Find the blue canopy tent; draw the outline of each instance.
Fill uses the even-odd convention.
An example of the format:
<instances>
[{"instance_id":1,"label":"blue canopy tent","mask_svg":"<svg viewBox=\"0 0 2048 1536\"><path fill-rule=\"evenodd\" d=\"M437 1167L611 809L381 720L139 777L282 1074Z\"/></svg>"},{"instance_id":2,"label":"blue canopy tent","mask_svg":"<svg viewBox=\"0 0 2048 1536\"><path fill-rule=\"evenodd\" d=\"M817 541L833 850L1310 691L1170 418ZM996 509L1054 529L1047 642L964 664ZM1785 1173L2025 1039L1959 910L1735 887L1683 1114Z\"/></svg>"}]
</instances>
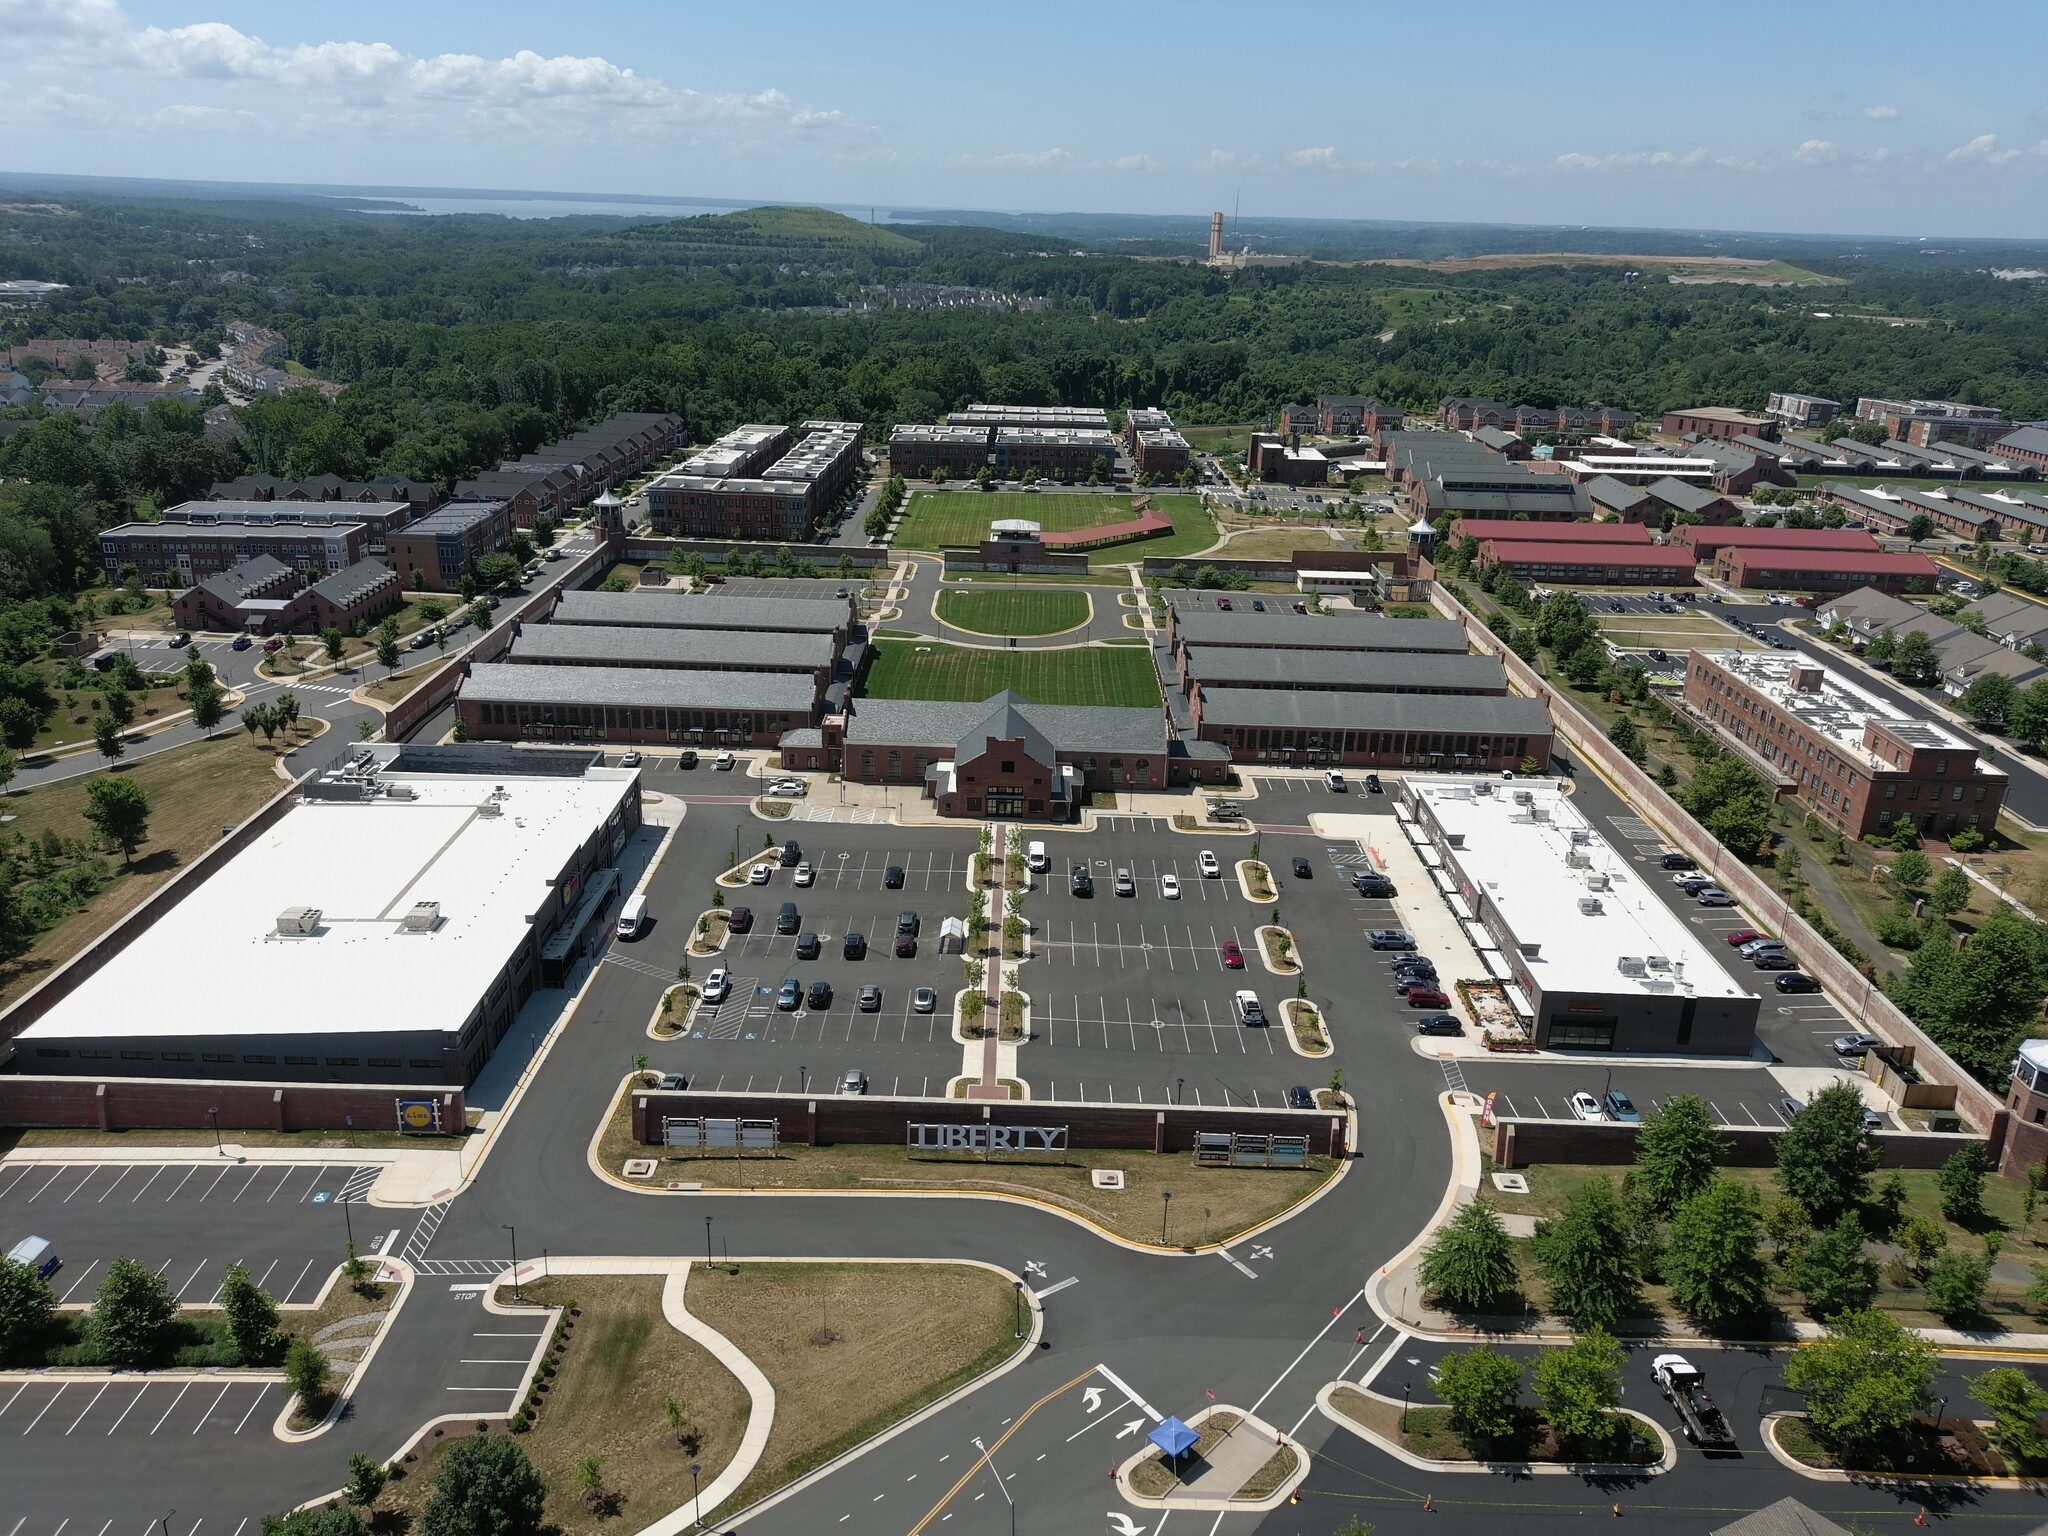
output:
<instances>
[{"instance_id":1,"label":"blue canopy tent","mask_svg":"<svg viewBox=\"0 0 2048 1536\"><path fill-rule=\"evenodd\" d=\"M1148 1437L1150 1442L1161 1449L1168 1458L1175 1461L1198 1442L1199 1435L1177 1417L1168 1417L1153 1430Z\"/></svg>"}]
</instances>

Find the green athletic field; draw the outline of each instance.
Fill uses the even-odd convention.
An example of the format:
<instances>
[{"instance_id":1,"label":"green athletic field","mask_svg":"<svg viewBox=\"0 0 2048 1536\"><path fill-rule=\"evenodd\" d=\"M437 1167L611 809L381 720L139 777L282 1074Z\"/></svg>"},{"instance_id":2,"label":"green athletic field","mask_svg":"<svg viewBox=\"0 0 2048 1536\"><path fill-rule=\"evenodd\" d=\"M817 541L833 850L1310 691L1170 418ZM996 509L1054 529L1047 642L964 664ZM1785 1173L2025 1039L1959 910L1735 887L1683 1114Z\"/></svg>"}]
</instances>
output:
<instances>
[{"instance_id":1,"label":"green athletic field","mask_svg":"<svg viewBox=\"0 0 2048 1536\"><path fill-rule=\"evenodd\" d=\"M895 548L934 551L947 546L973 546L988 537L989 525L996 520L1023 519L1035 522L1046 532L1066 532L1112 525L1132 519L1132 497L1127 493L1113 495L1048 492L913 491L893 541ZM1180 556L1211 547L1218 537L1213 521L1198 495L1153 493L1151 505L1174 521L1174 533L1156 538L1130 542L1088 552L1091 565L1127 563L1153 555Z\"/></svg>"},{"instance_id":2,"label":"green athletic field","mask_svg":"<svg viewBox=\"0 0 2048 1536\"><path fill-rule=\"evenodd\" d=\"M1158 706L1162 699L1148 649L1087 647L1024 651L956 647L926 642L878 640L865 691L871 697L975 702L1008 688L1031 702L1056 705Z\"/></svg>"},{"instance_id":3,"label":"green athletic field","mask_svg":"<svg viewBox=\"0 0 2048 1536\"><path fill-rule=\"evenodd\" d=\"M1065 590L1034 590L1026 587L987 591L942 590L936 603L939 618L960 628L988 635L1032 637L1050 635L1075 628L1087 622L1090 604L1086 593Z\"/></svg>"}]
</instances>

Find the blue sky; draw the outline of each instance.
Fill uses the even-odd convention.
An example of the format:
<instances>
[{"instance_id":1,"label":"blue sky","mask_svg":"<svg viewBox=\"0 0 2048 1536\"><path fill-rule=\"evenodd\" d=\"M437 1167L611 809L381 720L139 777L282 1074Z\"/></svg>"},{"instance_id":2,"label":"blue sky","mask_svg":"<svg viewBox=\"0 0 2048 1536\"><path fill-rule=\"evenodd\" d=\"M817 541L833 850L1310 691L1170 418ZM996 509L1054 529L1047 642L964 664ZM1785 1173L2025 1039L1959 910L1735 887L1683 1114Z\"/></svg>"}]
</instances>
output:
<instances>
[{"instance_id":1,"label":"blue sky","mask_svg":"<svg viewBox=\"0 0 2048 1536\"><path fill-rule=\"evenodd\" d=\"M0 0L0 168L131 176L627 192L785 201L1200 214L1241 196L1244 214L1944 235L2048 237L2048 4L1992 0L1971 7L1968 28L1928 31L1938 12L1923 2L1794 7L1729 0L1711 7L1494 4L1269 6L1130 0L1019 5L537 3L521 0L352 0L345 6L223 0Z\"/></svg>"}]
</instances>

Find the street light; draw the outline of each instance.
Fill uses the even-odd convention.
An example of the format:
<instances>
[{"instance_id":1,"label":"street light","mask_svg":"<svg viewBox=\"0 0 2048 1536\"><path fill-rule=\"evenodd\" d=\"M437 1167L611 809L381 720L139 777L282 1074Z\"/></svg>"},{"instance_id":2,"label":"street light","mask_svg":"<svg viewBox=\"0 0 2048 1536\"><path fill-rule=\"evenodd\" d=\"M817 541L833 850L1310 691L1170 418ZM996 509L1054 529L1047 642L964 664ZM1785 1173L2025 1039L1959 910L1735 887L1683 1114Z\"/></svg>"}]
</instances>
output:
<instances>
[{"instance_id":1,"label":"street light","mask_svg":"<svg viewBox=\"0 0 2048 1536\"><path fill-rule=\"evenodd\" d=\"M1021 1340L1024 1336L1022 1321L1022 1299L1023 1281L1013 1281L1014 1338Z\"/></svg>"},{"instance_id":2,"label":"street light","mask_svg":"<svg viewBox=\"0 0 2048 1536\"><path fill-rule=\"evenodd\" d=\"M1015 1506L1001 1475L994 1467L992 1459L981 1437L975 1437L973 1441L990 1471L995 1477L1008 1505L1011 1536L1015 1535Z\"/></svg>"},{"instance_id":3,"label":"street light","mask_svg":"<svg viewBox=\"0 0 2048 1536\"><path fill-rule=\"evenodd\" d=\"M1945 1413L1946 1405L1949 1399L1945 1396L1940 1396L1936 1427L1937 1436L1941 1431L1942 1424Z\"/></svg>"},{"instance_id":4,"label":"street light","mask_svg":"<svg viewBox=\"0 0 2048 1536\"><path fill-rule=\"evenodd\" d=\"M217 1155L225 1157L218 1121L219 1107L216 1105L209 1108L208 1112L216 1138Z\"/></svg>"},{"instance_id":5,"label":"street light","mask_svg":"<svg viewBox=\"0 0 2048 1536\"><path fill-rule=\"evenodd\" d=\"M1175 1100L1176 1104L1184 1104L1184 1077L1176 1077L1176 1085Z\"/></svg>"},{"instance_id":6,"label":"street light","mask_svg":"<svg viewBox=\"0 0 2048 1536\"><path fill-rule=\"evenodd\" d=\"M807 1065L800 1064L800 1095L807 1092Z\"/></svg>"},{"instance_id":7,"label":"street light","mask_svg":"<svg viewBox=\"0 0 2048 1536\"><path fill-rule=\"evenodd\" d=\"M163 1532L163 1536L169 1536L168 1517L177 1512L174 1507L160 1517L160 1524Z\"/></svg>"},{"instance_id":8,"label":"street light","mask_svg":"<svg viewBox=\"0 0 2048 1536\"><path fill-rule=\"evenodd\" d=\"M1162 1191L1162 1231L1161 1242L1163 1246L1167 1242L1168 1222L1172 1195L1171 1191Z\"/></svg>"},{"instance_id":9,"label":"street light","mask_svg":"<svg viewBox=\"0 0 2048 1536\"><path fill-rule=\"evenodd\" d=\"M698 1481L701 1469L701 1463L694 1462L689 1465L693 1481L693 1495L692 1504L695 1517L692 1522L693 1528L702 1525L702 1512L699 1504Z\"/></svg>"},{"instance_id":10,"label":"street light","mask_svg":"<svg viewBox=\"0 0 2048 1536\"><path fill-rule=\"evenodd\" d=\"M515 1290L515 1300L523 1300L520 1289L516 1243L516 1228L511 1224L501 1224L502 1228L509 1233L512 1258L512 1272Z\"/></svg>"},{"instance_id":11,"label":"street light","mask_svg":"<svg viewBox=\"0 0 2048 1536\"><path fill-rule=\"evenodd\" d=\"M713 1264L712 1236L712 1226L713 1218L709 1214L704 1218L706 1230L706 1258L707 1268Z\"/></svg>"}]
</instances>

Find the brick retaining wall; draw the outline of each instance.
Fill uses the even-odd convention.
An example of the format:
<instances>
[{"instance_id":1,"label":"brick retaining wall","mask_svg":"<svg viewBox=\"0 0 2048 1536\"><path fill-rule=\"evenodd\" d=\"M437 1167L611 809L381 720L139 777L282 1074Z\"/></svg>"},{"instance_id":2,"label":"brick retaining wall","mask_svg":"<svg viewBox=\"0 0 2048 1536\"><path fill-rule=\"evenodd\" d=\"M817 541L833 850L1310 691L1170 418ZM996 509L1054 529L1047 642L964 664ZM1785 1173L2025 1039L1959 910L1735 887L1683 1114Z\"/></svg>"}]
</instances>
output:
<instances>
[{"instance_id":1,"label":"brick retaining wall","mask_svg":"<svg viewBox=\"0 0 2048 1536\"><path fill-rule=\"evenodd\" d=\"M1921 1078L1955 1085L1957 1112L1984 1135L1995 1163L2002 1148L2009 1116L2000 1097L1968 1075L1882 992L1785 903L1784 899L1714 838L1645 772L1609 744L1601 727L1500 642L1476 615L1439 584L1432 590L1432 602L1444 616L1459 620L1476 650L1498 657L1517 688L1546 702L1558 734L1621 789L1636 811L1755 915L1774 914L1773 923L1801 957L1807 973L1820 980L1830 993L1860 1009L1864 1027L1914 1048Z\"/></svg>"},{"instance_id":2,"label":"brick retaining wall","mask_svg":"<svg viewBox=\"0 0 2048 1536\"><path fill-rule=\"evenodd\" d=\"M1627 1165L1633 1163L1638 1126L1627 1124L1536 1120L1505 1118L1495 1124L1491 1152L1495 1165L1503 1169L1543 1164ZM1881 1167L1938 1168L1962 1146L1984 1142L1976 1133L1934 1133L1885 1130L1873 1133L1871 1139L1879 1149ZM1724 1143L1718 1162L1727 1167L1768 1167L1776 1164L1776 1141L1782 1128L1718 1126L1715 1130Z\"/></svg>"},{"instance_id":3,"label":"brick retaining wall","mask_svg":"<svg viewBox=\"0 0 2048 1536\"><path fill-rule=\"evenodd\" d=\"M1261 1134L1307 1135L1316 1155L1342 1156L1347 1148L1345 1118L1342 1113L1133 1105L1119 1106L1016 1102L1000 1103L826 1095L726 1094L638 1091L632 1095L632 1128L636 1142L659 1143L664 1117L775 1119L783 1142L794 1144L872 1143L904 1145L907 1124L1067 1126L1075 1148L1123 1148L1170 1152L1191 1151L1198 1131L1228 1131Z\"/></svg>"},{"instance_id":4,"label":"brick retaining wall","mask_svg":"<svg viewBox=\"0 0 2048 1536\"><path fill-rule=\"evenodd\" d=\"M465 1092L440 1085L401 1088L387 1085L278 1083L146 1079L0 1076L0 1124L11 1128L62 1127L118 1131L152 1129L211 1129L216 1122L209 1111L217 1108L220 1131L259 1130L286 1131L344 1129L353 1118L353 1129L397 1131L396 1105L399 1100L439 1101L442 1126L453 1133L465 1125Z\"/></svg>"}]
</instances>

